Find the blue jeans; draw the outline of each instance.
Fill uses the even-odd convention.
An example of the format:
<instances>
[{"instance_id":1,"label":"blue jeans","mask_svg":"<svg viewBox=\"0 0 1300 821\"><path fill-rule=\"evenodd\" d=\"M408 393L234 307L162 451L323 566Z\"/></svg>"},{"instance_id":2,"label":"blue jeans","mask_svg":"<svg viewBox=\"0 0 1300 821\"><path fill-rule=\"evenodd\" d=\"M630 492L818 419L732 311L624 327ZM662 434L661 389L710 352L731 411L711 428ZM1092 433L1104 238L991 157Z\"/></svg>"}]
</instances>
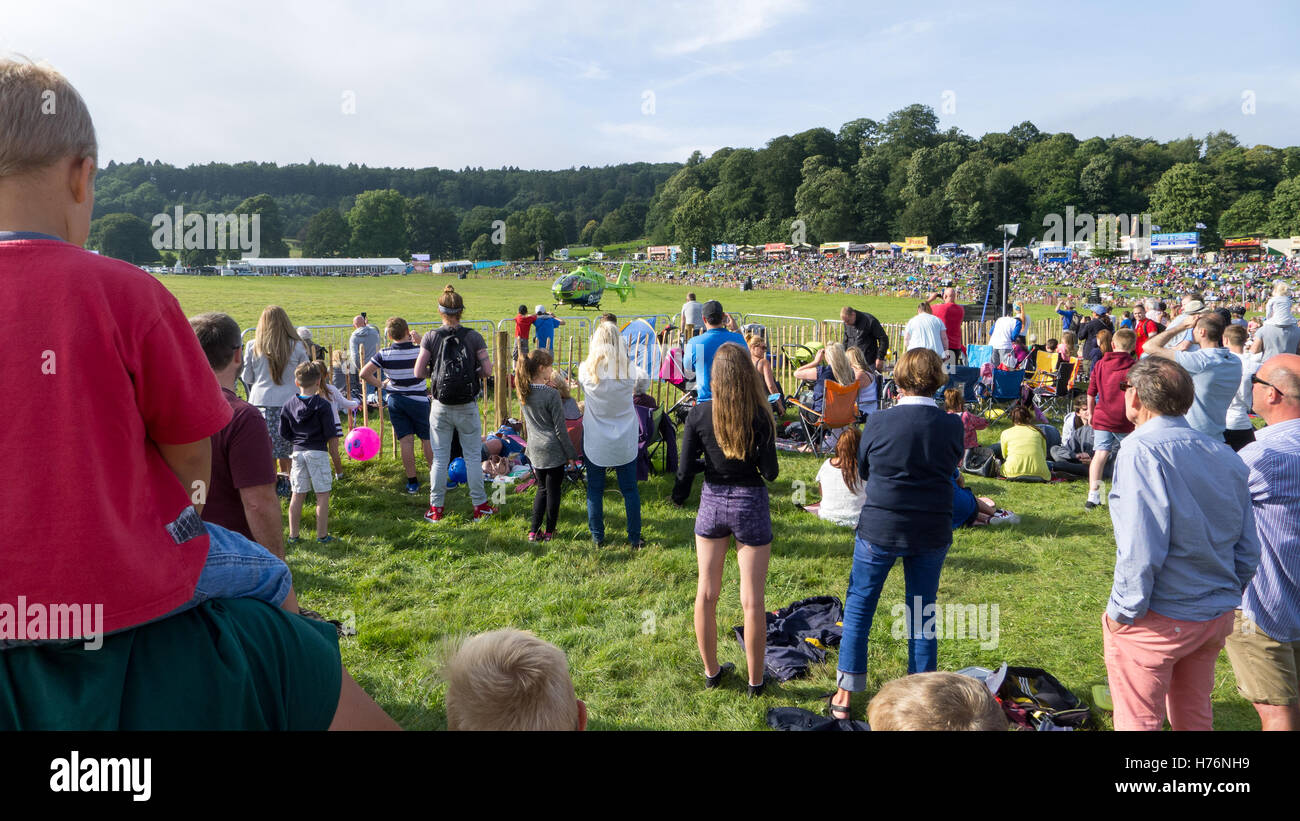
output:
<instances>
[{"instance_id":1,"label":"blue jeans","mask_svg":"<svg viewBox=\"0 0 1300 821\"><path fill-rule=\"evenodd\" d=\"M628 463L615 468L619 488L624 498L629 542L636 544L641 539L641 516L639 492L636 474L637 463L635 458ZM604 538L603 495L606 484L606 467L598 466L584 460L586 472L588 523L592 538L601 542Z\"/></svg>"},{"instance_id":2,"label":"blue jeans","mask_svg":"<svg viewBox=\"0 0 1300 821\"><path fill-rule=\"evenodd\" d=\"M240 534L210 523L204 523L210 539L209 552L191 601L174 612L180 612L198 605L207 600L219 598L255 598L277 606L281 605L291 589L292 581L290 572L286 564L267 549Z\"/></svg>"},{"instance_id":3,"label":"blue jeans","mask_svg":"<svg viewBox=\"0 0 1300 821\"><path fill-rule=\"evenodd\" d=\"M950 545L922 551L899 551L874 545L858 536L855 540L854 556L846 599L837 675L838 686L850 692L860 692L866 689L868 639L881 592L887 577L897 558L903 559L906 595L905 608L908 642L908 674L937 670L937 638L914 634L913 624L926 622L925 607L935 602L941 569ZM911 609L919 596L922 613L914 616Z\"/></svg>"}]
</instances>

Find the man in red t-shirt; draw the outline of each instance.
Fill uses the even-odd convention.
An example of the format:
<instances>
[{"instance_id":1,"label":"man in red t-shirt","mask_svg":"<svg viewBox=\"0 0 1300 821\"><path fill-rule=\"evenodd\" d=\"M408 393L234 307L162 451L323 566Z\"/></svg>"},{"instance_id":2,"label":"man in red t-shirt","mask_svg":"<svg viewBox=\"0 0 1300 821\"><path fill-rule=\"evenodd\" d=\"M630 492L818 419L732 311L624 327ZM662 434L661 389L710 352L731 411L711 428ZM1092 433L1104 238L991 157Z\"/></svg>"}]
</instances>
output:
<instances>
[{"instance_id":1,"label":"man in red t-shirt","mask_svg":"<svg viewBox=\"0 0 1300 821\"><path fill-rule=\"evenodd\" d=\"M520 305L515 320L516 339L512 358L516 359L527 354L529 350L529 344L528 340L533 326L537 319L537 314L529 314L526 305Z\"/></svg>"},{"instance_id":2,"label":"man in red t-shirt","mask_svg":"<svg viewBox=\"0 0 1300 821\"><path fill-rule=\"evenodd\" d=\"M965 347L962 341L962 324L964 320L964 308L956 302L956 291L954 287L948 287L943 290L941 303L932 306L932 313L943 321L947 335L947 349L953 352L954 362L965 353ZM930 303L940 298L940 293L931 297Z\"/></svg>"},{"instance_id":3,"label":"man in red t-shirt","mask_svg":"<svg viewBox=\"0 0 1300 821\"><path fill-rule=\"evenodd\" d=\"M1134 319L1134 329L1136 337L1136 345L1135 350L1137 358L1141 358L1146 341L1160 332L1162 326L1147 316L1146 307L1140 300L1133 307L1132 311Z\"/></svg>"}]
</instances>

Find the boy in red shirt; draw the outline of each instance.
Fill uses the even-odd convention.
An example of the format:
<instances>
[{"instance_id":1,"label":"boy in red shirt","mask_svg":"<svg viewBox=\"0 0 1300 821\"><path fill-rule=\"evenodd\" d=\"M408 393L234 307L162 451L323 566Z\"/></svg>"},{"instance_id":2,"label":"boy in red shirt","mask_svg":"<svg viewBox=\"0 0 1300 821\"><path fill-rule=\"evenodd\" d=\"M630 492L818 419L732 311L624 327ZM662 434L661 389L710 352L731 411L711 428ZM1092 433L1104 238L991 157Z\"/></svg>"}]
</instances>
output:
<instances>
[{"instance_id":1,"label":"boy in red shirt","mask_svg":"<svg viewBox=\"0 0 1300 821\"><path fill-rule=\"evenodd\" d=\"M1136 362L1132 354L1136 341L1136 334L1127 328L1114 332L1111 352L1104 354L1092 371L1087 391L1086 420L1095 431L1095 452L1089 464L1089 492L1084 508L1089 511L1101 504L1101 490L1103 472L1110 453L1119 449L1120 443L1134 428L1126 413L1124 402L1125 391L1123 387L1127 372Z\"/></svg>"},{"instance_id":2,"label":"boy in red shirt","mask_svg":"<svg viewBox=\"0 0 1300 821\"><path fill-rule=\"evenodd\" d=\"M0 541L0 604L27 603L28 609L94 605L94 623L50 622L40 635L8 636L21 644L0 649L12 663L0 664L0 727L135 729L170 727L323 729L327 726L394 726L341 668L334 629L243 598L198 604L210 546L221 543L229 532L205 527L199 516L210 480L211 436L225 426L233 414L175 297L139 267L87 252L98 144L86 104L67 80L47 65L0 59L0 305L6 381L24 401L13 404L7 424L14 435L0 479L7 517ZM64 647L55 655L20 642L90 638L86 647ZM217 679L229 685L205 693L201 689ZM83 661L78 654L95 651L98 661ZM239 536L235 550L254 544Z\"/></svg>"},{"instance_id":3,"label":"boy in red shirt","mask_svg":"<svg viewBox=\"0 0 1300 821\"><path fill-rule=\"evenodd\" d=\"M537 315L528 313L526 305L520 305L515 320L515 327L516 335L515 346L512 359L516 359L527 354L529 350L529 345L528 341L532 327L537 319Z\"/></svg>"}]
</instances>

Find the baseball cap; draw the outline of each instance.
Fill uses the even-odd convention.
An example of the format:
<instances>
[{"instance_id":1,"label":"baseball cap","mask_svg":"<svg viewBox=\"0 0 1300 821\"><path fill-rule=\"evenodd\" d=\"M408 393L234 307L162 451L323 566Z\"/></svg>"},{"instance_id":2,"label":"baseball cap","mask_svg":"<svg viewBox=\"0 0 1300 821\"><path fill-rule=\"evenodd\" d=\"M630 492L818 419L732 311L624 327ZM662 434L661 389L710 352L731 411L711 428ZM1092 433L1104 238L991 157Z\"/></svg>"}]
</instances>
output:
<instances>
[{"instance_id":1,"label":"baseball cap","mask_svg":"<svg viewBox=\"0 0 1300 821\"><path fill-rule=\"evenodd\" d=\"M297 335L304 340L312 338L312 333L309 327L303 326L299 326L296 330Z\"/></svg>"},{"instance_id":2,"label":"baseball cap","mask_svg":"<svg viewBox=\"0 0 1300 821\"><path fill-rule=\"evenodd\" d=\"M534 313L541 314L546 313L546 310L544 306L545 305L537 304L534 310Z\"/></svg>"},{"instance_id":3,"label":"baseball cap","mask_svg":"<svg viewBox=\"0 0 1300 821\"><path fill-rule=\"evenodd\" d=\"M724 312L720 302L716 300L709 300L703 304L703 315L706 321L716 323L722 320Z\"/></svg>"}]
</instances>

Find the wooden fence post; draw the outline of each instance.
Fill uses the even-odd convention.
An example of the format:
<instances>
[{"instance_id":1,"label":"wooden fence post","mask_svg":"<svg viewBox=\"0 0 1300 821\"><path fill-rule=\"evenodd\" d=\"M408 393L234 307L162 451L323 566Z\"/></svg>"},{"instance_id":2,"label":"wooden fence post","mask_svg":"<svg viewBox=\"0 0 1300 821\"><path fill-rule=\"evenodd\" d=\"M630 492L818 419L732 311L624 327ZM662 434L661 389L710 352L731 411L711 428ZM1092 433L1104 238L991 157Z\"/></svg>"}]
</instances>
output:
<instances>
[{"instance_id":1,"label":"wooden fence post","mask_svg":"<svg viewBox=\"0 0 1300 821\"><path fill-rule=\"evenodd\" d=\"M509 375L511 370L509 356L509 344L507 331L497 331L495 337L494 377L495 383L494 397L495 401L495 420L494 429L504 425L509 415Z\"/></svg>"}]
</instances>

